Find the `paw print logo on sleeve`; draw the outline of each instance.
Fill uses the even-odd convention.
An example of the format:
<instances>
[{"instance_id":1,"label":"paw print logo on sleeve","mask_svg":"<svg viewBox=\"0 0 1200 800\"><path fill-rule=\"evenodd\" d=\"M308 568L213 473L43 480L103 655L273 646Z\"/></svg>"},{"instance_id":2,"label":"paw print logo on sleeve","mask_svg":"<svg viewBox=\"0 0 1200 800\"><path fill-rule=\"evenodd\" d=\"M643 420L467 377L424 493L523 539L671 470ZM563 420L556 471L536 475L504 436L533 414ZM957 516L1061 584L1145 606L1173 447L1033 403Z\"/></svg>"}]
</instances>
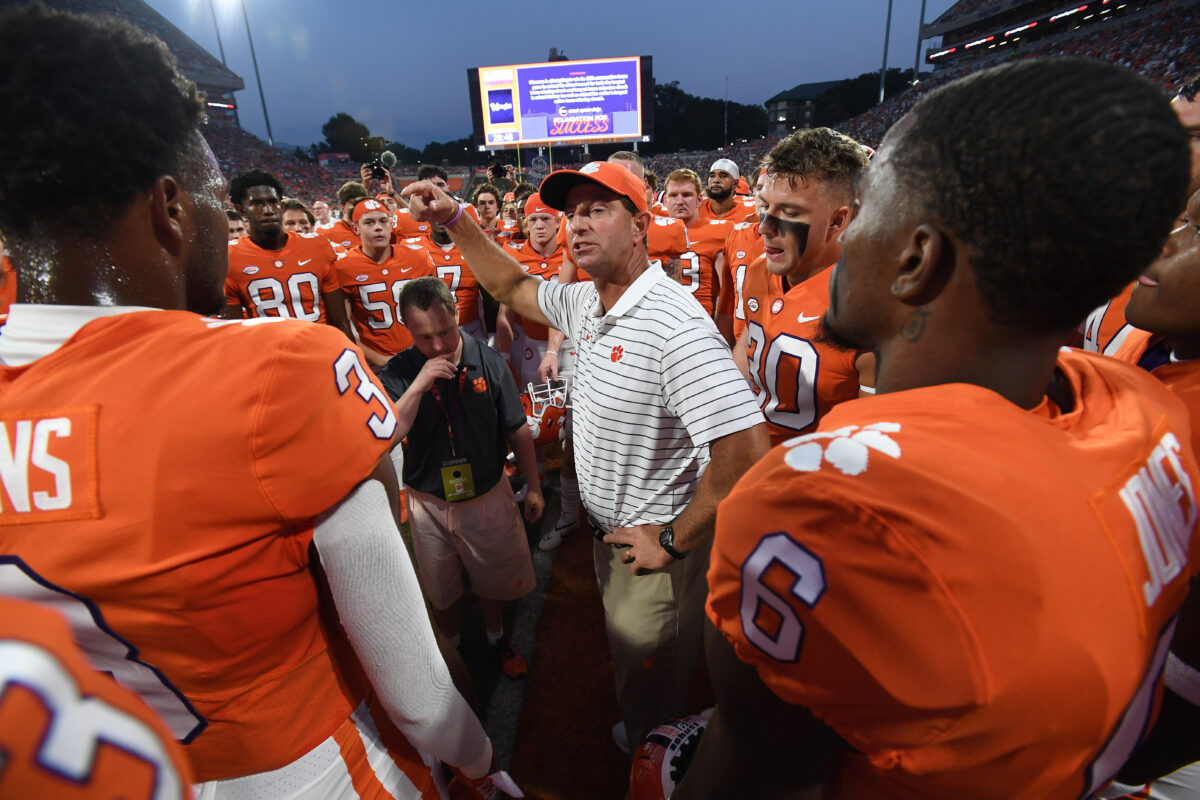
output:
<instances>
[{"instance_id":1,"label":"paw print logo on sleeve","mask_svg":"<svg viewBox=\"0 0 1200 800\"><path fill-rule=\"evenodd\" d=\"M900 423L880 422L861 427L849 426L834 431L817 433L796 437L783 443L788 450L783 460L796 471L809 472L817 471L826 462L840 470L843 474L854 476L861 474L867 470L873 452L897 459L901 457L901 449L898 443L887 434L898 433L901 429Z\"/></svg>"}]
</instances>

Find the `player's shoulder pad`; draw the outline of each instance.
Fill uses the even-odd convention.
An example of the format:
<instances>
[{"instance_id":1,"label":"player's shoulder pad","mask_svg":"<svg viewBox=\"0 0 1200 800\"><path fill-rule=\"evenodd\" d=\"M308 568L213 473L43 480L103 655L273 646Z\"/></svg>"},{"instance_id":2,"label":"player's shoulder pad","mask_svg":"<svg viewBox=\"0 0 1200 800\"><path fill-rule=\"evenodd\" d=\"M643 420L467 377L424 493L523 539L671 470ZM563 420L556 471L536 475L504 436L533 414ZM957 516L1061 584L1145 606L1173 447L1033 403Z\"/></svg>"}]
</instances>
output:
<instances>
[{"instance_id":1,"label":"player's shoulder pad","mask_svg":"<svg viewBox=\"0 0 1200 800\"><path fill-rule=\"evenodd\" d=\"M317 239L319 238L324 239L324 237L319 234L315 232L310 233L300 233L299 236L305 239Z\"/></svg>"},{"instance_id":2,"label":"player's shoulder pad","mask_svg":"<svg viewBox=\"0 0 1200 800\"><path fill-rule=\"evenodd\" d=\"M654 224L661 226L670 226L676 224L681 224L681 220L670 217L654 216Z\"/></svg>"},{"instance_id":3,"label":"player's shoulder pad","mask_svg":"<svg viewBox=\"0 0 1200 800\"><path fill-rule=\"evenodd\" d=\"M730 224L730 220L716 219L710 219L709 222L710 225L726 225Z\"/></svg>"},{"instance_id":4,"label":"player's shoulder pad","mask_svg":"<svg viewBox=\"0 0 1200 800\"><path fill-rule=\"evenodd\" d=\"M418 244L413 244L414 239L405 239L405 247L411 250L418 251L424 250L425 249Z\"/></svg>"},{"instance_id":5,"label":"player's shoulder pad","mask_svg":"<svg viewBox=\"0 0 1200 800\"><path fill-rule=\"evenodd\" d=\"M734 230L742 230L758 224L757 222L743 221L744 222L739 222L734 225Z\"/></svg>"}]
</instances>

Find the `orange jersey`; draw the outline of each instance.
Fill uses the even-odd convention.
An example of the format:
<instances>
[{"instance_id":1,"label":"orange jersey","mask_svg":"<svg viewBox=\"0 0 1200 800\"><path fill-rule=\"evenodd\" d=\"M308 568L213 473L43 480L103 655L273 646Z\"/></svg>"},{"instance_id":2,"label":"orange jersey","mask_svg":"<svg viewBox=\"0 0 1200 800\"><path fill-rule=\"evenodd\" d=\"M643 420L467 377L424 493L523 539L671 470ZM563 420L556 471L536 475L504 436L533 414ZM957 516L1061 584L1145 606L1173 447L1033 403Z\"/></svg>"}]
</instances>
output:
<instances>
[{"instance_id":1,"label":"orange jersey","mask_svg":"<svg viewBox=\"0 0 1200 800\"><path fill-rule=\"evenodd\" d=\"M718 313L733 316L733 332L735 340L739 337L746 324L743 295L746 273L749 266L763 254L763 245L757 221L744 221L735 224L726 240L724 251L725 255L720 296L718 300Z\"/></svg>"},{"instance_id":2,"label":"orange jersey","mask_svg":"<svg viewBox=\"0 0 1200 800\"><path fill-rule=\"evenodd\" d=\"M306 753L344 724L366 694L336 625L323 624L309 554L315 518L343 499L391 449L397 422L393 407L356 349L334 328L286 320L212 321L183 311L144 311L97 319L85 325L58 350L26 366L0 368L0 429L6 442L15 442L16 471L0 474L0 553L5 554L4 593L65 610L93 665L139 693L184 744L198 782L275 770Z\"/></svg>"},{"instance_id":3,"label":"orange jersey","mask_svg":"<svg viewBox=\"0 0 1200 800\"><path fill-rule=\"evenodd\" d=\"M525 272L548 281L557 282L566 250L559 244L550 256L543 256L536 252L528 242L509 244L504 247L505 252L516 260ZM519 319L526 337L547 342L550 328L520 315Z\"/></svg>"},{"instance_id":4,"label":"orange jersey","mask_svg":"<svg viewBox=\"0 0 1200 800\"><path fill-rule=\"evenodd\" d=\"M466 265L466 262L458 248L452 244L442 246L427 236L403 240L405 244L415 244L421 246L427 253L435 274L449 287L455 300L459 326L465 326L480 319L480 288L475 276Z\"/></svg>"},{"instance_id":5,"label":"orange jersey","mask_svg":"<svg viewBox=\"0 0 1200 800\"><path fill-rule=\"evenodd\" d=\"M1192 429L1192 445L1195 452L1200 453L1200 361L1189 360L1164 365L1153 370L1152 374L1161 381L1185 403L1193 420Z\"/></svg>"},{"instance_id":6,"label":"orange jersey","mask_svg":"<svg viewBox=\"0 0 1200 800\"><path fill-rule=\"evenodd\" d=\"M1057 362L1073 393L1074 407L1065 414L1049 399L1030 412L977 385L949 384L870 397L839 405L809 434L775 448L743 477L719 507L709 577L708 615L738 654L782 701L808 708L849 744L831 798L994 799L1020 797L1072 800L1093 795L1122 766L1152 717L1175 617L1200 557L1195 490L1200 479L1188 440L1188 419L1181 403L1143 371L1093 354L1064 349Z\"/></svg>"},{"instance_id":7,"label":"orange jersey","mask_svg":"<svg viewBox=\"0 0 1200 800\"><path fill-rule=\"evenodd\" d=\"M399 295L404 285L413 279L435 275L426 252L420 245L402 244L392 245L391 256L382 263L377 263L363 253L361 246L355 248L335 265L339 284L350 304L352 321L359 338L364 345L383 355L395 355L413 344L412 336L401 320L399 309Z\"/></svg>"},{"instance_id":8,"label":"orange jersey","mask_svg":"<svg viewBox=\"0 0 1200 800\"><path fill-rule=\"evenodd\" d=\"M1083 349L1090 352L1098 352L1108 355L1115 355L1119 349L1124 351L1123 359L1135 364L1142 351L1135 351L1131 338L1135 341L1141 341L1143 351L1147 337L1139 335L1143 332L1126 322L1125 311L1136 281L1127 286L1108 303L1095 309L1087 318L1083 326L1084 341Z\"/></svg>"},{"instance_id":9,"label":"orange jersey","mask_svg":"<svg viewBox=\"0 0 1200 800\"><path fill-rule=\"evenodd\" d=\"M0 327L6 322L10 305L16 301L17 277L13 263L8 256L4 255L0 261Z\"/></svg>"},{"instance_id":10,"label":"orange jersey","mask_svg":"<svg viewBox=\"0 0 1200 800\"><path fill-rule=\"evenodd\" d=\"M732 224L726 221L714 219L706 220L700 219L687 228L688 250L679 257L682 262L680 283L689 290L710 316L715 314L720 281L716 268L717 257L724 249L725 240L732 228Z\"/></svg>"},{"instance_id":11,"label":"orange jersey","mask_svg":"<svg viewBox=\"0 0 1200 800\"><path fill-rule=\"evenodd\" d=\"M412 218L411 213L408 208L399 208L393 218L393 238L392 243L396 244L398 240L415 237L424 236L430 229L430 224L426 222L418 222Z\"/></svg>"},{"instance_id":12,"label":"orange jersey","mask_svg":"<svg viewBox=\"0 0 1200 800\"><path fill-rule=\"evenodd\" d=\"M704 220L723 220L731 222L738 222L752 219L757 221L757 210L753 198L734 196L733 205L728 212L718 215L713 211L711 198L704 197L699 206L699 217Z\"/></svg>"},{"instance_id":13,"label":"orange jersey","mask_svg":"<svg viewBox=\"0 0 1200 800\"><path fill-rule=\"evenodd\" d=\"M820 341L821 318L829 308L829 281L832 265L777 297L766 291L768 271L764 268L753 273L746 286L753 310L747 316L747 357L752 387L767 420L772 443L777 444L800 433L807 432L836 405L859 397L860 380L855 364L858 352L837 349Z\"/></svg>"},{"instance_id":14,"label":"orange jersey","mask_svg":"<svg viewBox=\"0 0 1200 800\"><path fill-rule=\"evenodd\" d=\"M0 798L126 798L133 800L192 798L190 768L181 748L161 720L141 699L89 665L72 636L67 620L52 609L0 596L0 746L5 758L0 774Z\"/></svg>"},{"instance_id":15,"label":"orange jersey","mask_svg":"<svg viewBox=\"0 0 1200 800\"><path fill-rule=\"evenodd\" d=\"M229 272L224 286L227 304L243 307L253 317L284 317L324 323L326 316L320 295L338 290L335 266L337 256L328 241L316 234L287 233L285 246L279 250L265 250L259 247L247 236L235 241L229 248Z\"/></svg>"},{"instance_id":16,"label":"orange jersey","mask_svg":"<svg viewBox=\"0 0 1200 800\"><path fill-rule=\"evenodd\" d=\"M326 239L337 248L347 251L361 243L360 237L354 229L353 225L342 218L333 223L331 227L322 229L318 228L314 232Z\"/></svg>"}]
</instances>

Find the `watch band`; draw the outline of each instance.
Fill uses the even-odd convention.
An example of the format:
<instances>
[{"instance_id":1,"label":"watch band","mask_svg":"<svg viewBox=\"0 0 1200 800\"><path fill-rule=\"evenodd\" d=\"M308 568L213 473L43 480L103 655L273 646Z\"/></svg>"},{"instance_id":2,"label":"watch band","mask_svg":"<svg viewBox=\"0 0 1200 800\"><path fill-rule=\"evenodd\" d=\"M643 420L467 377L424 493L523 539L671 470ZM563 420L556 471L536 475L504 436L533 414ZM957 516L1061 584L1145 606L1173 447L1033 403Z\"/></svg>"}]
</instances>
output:
<instances>
[{"instance_id":1,"label":"watch band","mask_svg":"<svg viewBox=\"0 0 1200 800\"><path fill-rule=\"evenodd\" d=\"M659 537L659 544L668 554L677 560L682 560L688 555L687 551L679 551L674 546L674 531L672 525L667 525L661 531Z\"/></svg>"}]
</instances>

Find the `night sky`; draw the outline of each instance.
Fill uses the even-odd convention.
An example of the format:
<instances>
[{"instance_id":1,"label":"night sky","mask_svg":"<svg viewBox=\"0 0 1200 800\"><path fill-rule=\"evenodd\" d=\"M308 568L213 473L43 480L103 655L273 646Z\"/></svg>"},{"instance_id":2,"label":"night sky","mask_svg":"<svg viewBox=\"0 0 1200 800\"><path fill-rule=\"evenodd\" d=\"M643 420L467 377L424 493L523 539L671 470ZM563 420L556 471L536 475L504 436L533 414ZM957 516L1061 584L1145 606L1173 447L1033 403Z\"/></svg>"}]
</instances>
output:
<instances>
[{"instance_id":1,"label":"night sky","mask_svg":"<svg viewBox=\"0 0 1200 800\"><path fill-rule=\"evenodd\" d=\"M881 68L887 0L846 0L825 3L767 0L715 3L608 2L590 5L513 3L463 1L422 4L380 0L345 3L309 0L245 0L275 141L304 147L323 138L320 127L335 113L345 111L368 126L373 134L420 149L428 142L458 139L472 133L466 71L470 67L545 61L552 46L572 59L652 55L655 82L677 81L690 94L756 105L797 84L846 78ZM239 0L213 0L228 66L245 80L246 89L237 95L242 126L265 140L267 136ZM220 54L209 0L146 0L155 9L218 59ZM912 71L921 0L894 0L888 65ZM930 0L924 18L930 22L952 5L952 0Z\"/></svg>"}]
</instances>

